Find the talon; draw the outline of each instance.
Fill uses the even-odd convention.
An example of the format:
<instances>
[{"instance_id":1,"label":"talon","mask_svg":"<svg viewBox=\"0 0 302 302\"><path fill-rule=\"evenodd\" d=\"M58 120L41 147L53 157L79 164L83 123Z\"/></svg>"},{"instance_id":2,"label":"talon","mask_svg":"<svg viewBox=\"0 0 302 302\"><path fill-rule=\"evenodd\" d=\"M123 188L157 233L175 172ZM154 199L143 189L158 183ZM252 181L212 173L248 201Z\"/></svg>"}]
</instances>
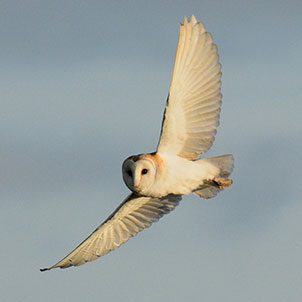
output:
<instances>
[{"instance_id":1,"label":"talon","mask_svg":"<svg viewBox=\"0 0 302 302\"><path fill-rule=\"evenodd\" d=\"M222 178L215 180L215 182L218 186L220 189L224 189L228 187L233 183L231 179L225 178Z\"/></svg>"}]
</instances>

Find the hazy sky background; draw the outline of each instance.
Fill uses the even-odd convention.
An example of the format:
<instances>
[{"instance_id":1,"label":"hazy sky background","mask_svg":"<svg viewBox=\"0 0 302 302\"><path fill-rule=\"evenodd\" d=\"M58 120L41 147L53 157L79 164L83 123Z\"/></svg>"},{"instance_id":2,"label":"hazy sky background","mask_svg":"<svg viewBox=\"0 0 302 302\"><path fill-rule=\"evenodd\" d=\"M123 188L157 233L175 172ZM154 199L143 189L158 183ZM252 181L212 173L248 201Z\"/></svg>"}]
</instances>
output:
<instances>
[{"instance_id":1,"label":"hazy sky background","mask_svg":"<svg viewBox=\"0 0 302 302\"><path fill-rule=\"evenodd\" d=\"M302 222L301 183L302 179L301 148L302 8L301 1L92 1L10 1L0 1L0 220L1 234L0 263L0 292L2 301L115 301L147 301L300 302L302 298ZM218 46L223 70L223 104L220 124L214 145L207 156L233 153L235 157L234 185L208 202L194 196L186 196L176 210L114 252L81 267L40 273L39 268L54 264L69 252L101 223L129 193L121 178L121 162L131 154L154 151L158 140L164 106L168 91L178 35L178 26L184 16L193 14L203 22Z\"/></svg>"}]
</instances>

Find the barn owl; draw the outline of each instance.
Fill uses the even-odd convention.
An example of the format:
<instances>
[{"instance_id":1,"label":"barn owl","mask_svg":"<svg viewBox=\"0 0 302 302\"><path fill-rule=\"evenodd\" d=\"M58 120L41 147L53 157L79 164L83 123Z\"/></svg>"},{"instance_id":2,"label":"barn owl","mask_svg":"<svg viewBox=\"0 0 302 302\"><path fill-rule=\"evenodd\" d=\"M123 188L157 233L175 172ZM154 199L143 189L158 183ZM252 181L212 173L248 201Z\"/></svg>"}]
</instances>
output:
<instances>
[{"instance_id":1,"label":"barn owl","mask_svg":"<svg viewBox=\"0 0 302 302\"><path fill-rule=\"evenodd\" d=\"M156 152L131 156L123 162L122 169L123 179L126 185L132 192L122 203L96 230L68 255L56 264L40 271L44 271L59 267L64 268L75 266L91 261L113 250L175 208L179 203L183 195L192 193L204 198L212 198L220 191L231 185L232 181L228 178L233 168L233 156L229 154L216 157L200 159L200 155L206 152L211 146L214 140L219 119L222 96L220 92L221 82L221 67L218 56L217 48L213 41L210 33L206 32L202 23L197 21L193 14L190 20L184 19L184 23L180 25L179 37L170 87L165 109L158 146Z\"/></svg>"}]
</instances>

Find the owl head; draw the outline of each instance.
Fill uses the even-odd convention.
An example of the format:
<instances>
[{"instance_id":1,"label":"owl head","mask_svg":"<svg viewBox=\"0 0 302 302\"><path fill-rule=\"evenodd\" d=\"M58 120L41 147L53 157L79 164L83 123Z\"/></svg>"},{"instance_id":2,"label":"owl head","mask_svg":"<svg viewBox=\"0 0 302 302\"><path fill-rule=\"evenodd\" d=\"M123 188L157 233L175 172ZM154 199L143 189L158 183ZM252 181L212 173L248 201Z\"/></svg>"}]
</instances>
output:
<instances>
[{"instance_id":1,"label":"owl head","mask_svg":"<svg viewBox=\"0 0 302 302\"><path fill-rule=\"evenodd\" d=\"M128 157L123 163L122 168L123 179L126 185L132 192L147 196L149 195L149 189L153 184L155 180L156 172L156 165L152 157L144 154L140 155Z\"/></svg>"}]
</instances>

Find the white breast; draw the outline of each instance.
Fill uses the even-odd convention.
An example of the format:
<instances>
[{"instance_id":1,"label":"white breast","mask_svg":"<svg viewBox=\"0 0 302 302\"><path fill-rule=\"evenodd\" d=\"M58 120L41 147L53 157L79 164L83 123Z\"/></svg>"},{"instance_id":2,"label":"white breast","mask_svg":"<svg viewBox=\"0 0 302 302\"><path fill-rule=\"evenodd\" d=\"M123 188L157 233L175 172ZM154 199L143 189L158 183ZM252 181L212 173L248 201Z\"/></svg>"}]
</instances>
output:
<instances>
[{"instance_id":1,"label":"white breast","mask_svg":"<svg viewBox=\"0 0 302 302\"><path fill-rule=\"evenodd\" d=\"M149 189L151 193L157 196L164 196L168 194L188 194L201 185L203 180L208 178L212 178L217 173L217 169L208 163L201 161L203 160L195 161L191 161L177 156L173 156L164 154L160 154L163 160L164 167L161 174L160 172L157 176L153 186Z\"/></svg>"}]
</instances>

